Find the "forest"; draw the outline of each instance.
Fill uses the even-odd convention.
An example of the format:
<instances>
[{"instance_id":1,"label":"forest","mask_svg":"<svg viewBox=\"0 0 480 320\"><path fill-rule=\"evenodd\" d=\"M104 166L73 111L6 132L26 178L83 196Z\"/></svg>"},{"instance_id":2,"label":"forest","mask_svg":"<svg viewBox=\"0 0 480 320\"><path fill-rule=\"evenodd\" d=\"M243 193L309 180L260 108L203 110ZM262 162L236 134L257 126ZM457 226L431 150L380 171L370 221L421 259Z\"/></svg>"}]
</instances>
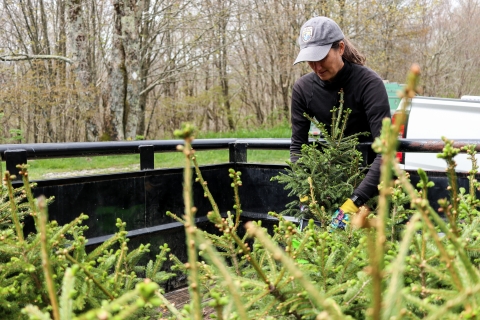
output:
<instances>
[{"instance_id":1,"label":"forest","mask_svg":"<svg viewBox=\"0 0 480 320\"><path fill-rule=\"evenodd\" d=\"M203 0L0 0L0 143L30 143L156 139L171 138L173 130L187 120L202 130L219 132L254 127L268 128L289 122L290 93L294 80L309 71L307 64L292 65L298 51L297 39L301 25L312 16L324 15L336 20L345 34L367 57L367 66L377 72L384 80L401 83L410 65L415 62L421 66L423 94L427 96L458 98L464 95L480 95L480 71L480 0L317 0Z\"/></svg>"}]
</instances>

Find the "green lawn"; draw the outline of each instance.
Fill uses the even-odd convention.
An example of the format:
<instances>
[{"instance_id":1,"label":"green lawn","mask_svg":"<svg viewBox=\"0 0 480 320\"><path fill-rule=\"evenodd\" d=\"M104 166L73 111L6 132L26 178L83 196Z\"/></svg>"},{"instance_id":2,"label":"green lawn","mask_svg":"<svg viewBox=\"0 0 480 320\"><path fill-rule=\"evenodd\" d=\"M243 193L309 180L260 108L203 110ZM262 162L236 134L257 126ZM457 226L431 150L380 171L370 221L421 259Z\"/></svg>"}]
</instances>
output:
<instances>
[{"instance_id":1,"label":"green lawn","mask_svg":"<svg viewBox=\"0 0 480 320\"><path fill-rule=\"evenodd\" d=\"M218 133L212 132L199 132L196 137L200 139L221 138L291 138L291 130L288 124L283 124L272 128L245 128L230 132L222 132Z\"/></svg>"},{"instance_id":2,"label":"green lawn","mask_svg":"<svg viewBox=\"0 0 480 320\"><path fill-rule=\"evenodd\" d=\"M140 157L137 153L133 155L120 155L88 157L34 160L28 160L29 168L29 175L31 180L39 180L60 177L82 176L100 174L106 174L116 172L126 172L139 170ZM270 129L266 129L262 128L253 130L247 129L239 130L235 132L217 133L208 132L204 133L200 132L196 137L200 139L227 138L289 138L291 133L290 129L287 124ZM261 163L284 164L289 158L289 150L248 150L247 155L247 161L253 163ZM179 152L155 153L155 168L162 168L183 167L184 163L183 154ZM224 163L228 162L230 153L226 150L209 150L197 151L196 155L200 165ZM2 162L3 170L5 170L5 163Z\"/></svg>"}]
</instances>

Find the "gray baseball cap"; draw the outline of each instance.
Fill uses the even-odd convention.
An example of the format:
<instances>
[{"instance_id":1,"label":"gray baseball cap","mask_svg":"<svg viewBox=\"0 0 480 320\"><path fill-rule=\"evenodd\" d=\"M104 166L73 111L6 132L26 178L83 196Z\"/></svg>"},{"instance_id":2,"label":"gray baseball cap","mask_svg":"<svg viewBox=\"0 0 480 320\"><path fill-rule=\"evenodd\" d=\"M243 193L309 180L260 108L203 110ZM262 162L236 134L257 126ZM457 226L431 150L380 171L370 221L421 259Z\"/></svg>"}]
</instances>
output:
<instances>
[{"instance_id":1,"label":"gray baseball cap","mask_svg":"<svg viewBox=\"0 0 480 320\"><path fill-rule=\"evenodd\" d=\"M323 59L328 53L333 43L340 40L344 39L344 35L339 26L332 19L321 16L319 17L315 17L309 20L302 26L298 42L301 49L294 64L305 61L318 61Z\"/></svg>"}]
</instances>

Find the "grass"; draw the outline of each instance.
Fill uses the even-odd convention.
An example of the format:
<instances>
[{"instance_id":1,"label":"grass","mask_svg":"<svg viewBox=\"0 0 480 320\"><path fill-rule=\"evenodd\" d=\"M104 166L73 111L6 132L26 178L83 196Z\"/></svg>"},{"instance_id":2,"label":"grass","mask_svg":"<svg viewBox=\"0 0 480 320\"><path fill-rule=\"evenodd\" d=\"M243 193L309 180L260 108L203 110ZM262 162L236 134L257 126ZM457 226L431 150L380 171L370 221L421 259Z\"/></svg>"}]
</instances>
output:
<instances>
[{"instance_id":1,"label":"grass","mask_svg":"<svg viewBox=\"0 0 480 320\"><path fill-rule=\"evenodd\" d=\"M28 160L29 168L29 175L31 180L39 180L63 177L81 176L119 172L127 172L140 170L140 157L137 153L130 155L120 155L89 157L67 158L32 160ZM197 139L232 138L290 138L291 130L287 123L273 128L269 128L243 129L232 132L215 133L213 132L199 132ZM258 150L247 150L247 162L256 163L284 164L289 158L289 150ZM224 163L229 162L229 152L226 148L225 150L209 150L197 151L197 158L200 165ZM179 152L174 152L170 153L155 153L155 168L164 168L183 167L183 155ZM3 169L5 171L5 163L2 163Z\"/></svg>"},{"instance_id":2,"label":"grass","mask_svg":"<svg viewBox=\"0 0 480 320\"><path fill-rule=\"evenodd\" d=\"M285 123L272 128L244 128L234 131L215 133L217 132L199 132L197 138L201 139L220 138L291 138L291 129L288 124Z\"/></svg>"}]
</instances>

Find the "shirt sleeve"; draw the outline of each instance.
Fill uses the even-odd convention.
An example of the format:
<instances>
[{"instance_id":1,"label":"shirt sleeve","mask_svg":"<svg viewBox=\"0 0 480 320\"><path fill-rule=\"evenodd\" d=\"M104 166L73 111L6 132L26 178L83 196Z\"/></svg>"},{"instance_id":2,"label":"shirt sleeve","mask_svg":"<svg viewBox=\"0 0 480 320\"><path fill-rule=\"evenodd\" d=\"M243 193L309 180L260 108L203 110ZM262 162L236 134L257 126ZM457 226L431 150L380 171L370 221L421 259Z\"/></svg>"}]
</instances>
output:
<instances>
[{"instance_id":1,"label":"shirt sleeve","mask_svg":"<svg viewBox=\"0 0 480 320\"><path fill-rule=\"evenodd\" d=\"M390 108L388 99L388 95L382 80L376 75L367 84L363 93L363 98L365 110L371 131L372 137L374 139L380 135L383 119L390 116ZM354 194L358 196L364 202L368 201L369 199L378 194L378 185L380 182L380 168L382 160L381 155L377 154L368 171L365 177L358 187L354 190Z\"/></svg>"},{"instance_id":2,"label":"shirt sleeve","mask_svg":"<svg viewBox=\"0 0 480 320\"><path fill-rule=\"evenodd\" d=\"M371 198L378 195L378 186L380 179L380 174L381 156L379 153L375 158L370 167L365 177L360 184L354 191L353 194L358 196L362 200L362 204L366 202Z\"/></svg>"},{"instance_id":3,"label":"shirt sleeve","mask_svg":"<svg viewBox=\"0 0 480 320\"><path fill-rule=\"evenodd\" d=\"M308 143L308 133L310 126L310 122L304 115L304 113L308 113L308 105L307 96L305 93L305 88L306 82L301 78L293 85L291 104L291 115L292 131L290 151L290 160L295 163L300 157L302 145Z\"/></svg>"}]
</instances>

